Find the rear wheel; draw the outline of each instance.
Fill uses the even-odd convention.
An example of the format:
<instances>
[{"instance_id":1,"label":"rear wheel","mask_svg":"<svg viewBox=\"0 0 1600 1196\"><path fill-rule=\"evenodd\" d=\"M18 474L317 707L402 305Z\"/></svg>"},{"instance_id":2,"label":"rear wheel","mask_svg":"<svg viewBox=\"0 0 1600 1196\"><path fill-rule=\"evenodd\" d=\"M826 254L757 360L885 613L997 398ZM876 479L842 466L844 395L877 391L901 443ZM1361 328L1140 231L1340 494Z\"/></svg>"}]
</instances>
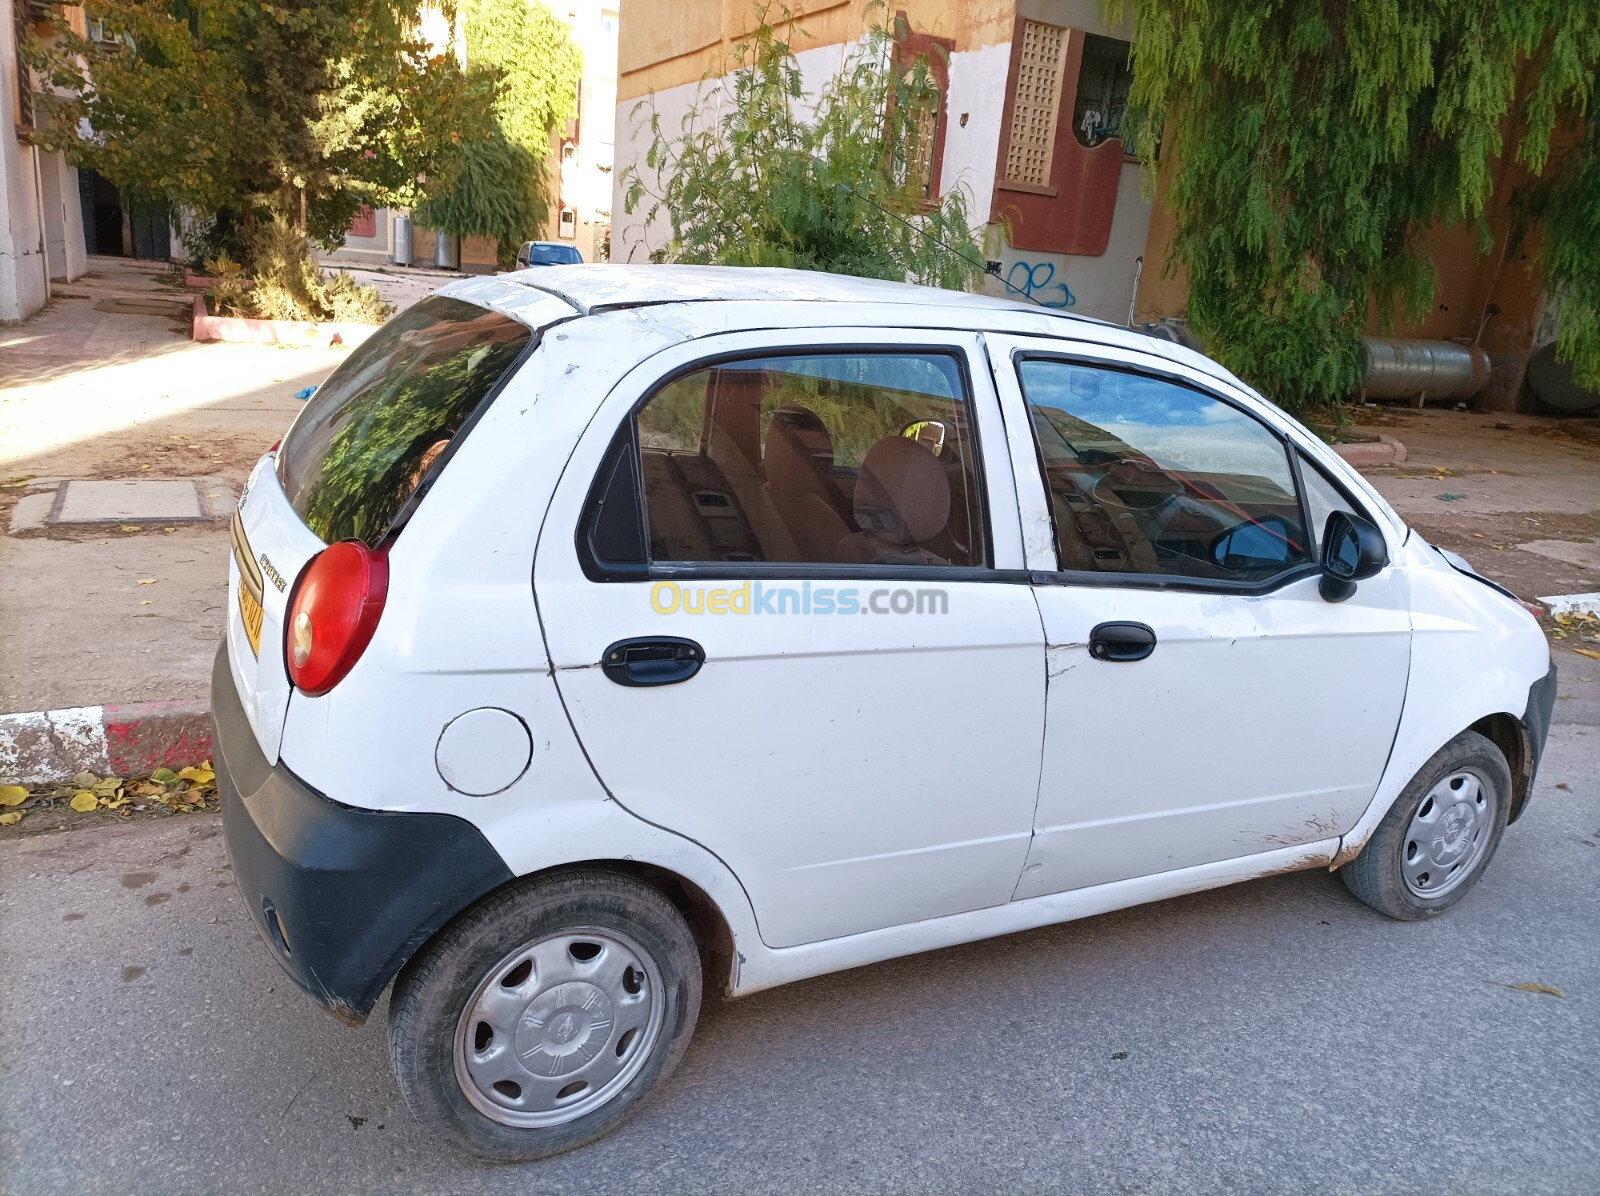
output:
<instances>
[{"instance_id":1,"label":"rear wheel","mask_svg":"<svg viewBox=\"0 0 1600 1196\"><path fill-rule=\"evenodd\" d=\"M1480 877L1496 851L1507 822L1511 795L1510 771L1503 754L1490 740L1474 732L1463 732L1433 756L1408 785L1357 858L1340 870L1347 886L1356 897L1381 912L1401 920L1419 920L1437 915L1461 900Z\"/></svg>"},{"instance_id":2,"label":"rear wheel","mask_svg":"<svg viewBox=\"0 0 1600 1196\"><path fill-rule=\"evenodd\" d=\"M701 992L700 958L686 922L664 895L629 876L602 870L573 870L516 884L466 914L431 943L399 977L390 1007L390 1052L406 1103L425 1124L444 1130L479 1155L509 1161L541 1158L583 1145L611 1130L682 1057L698 1014Z\"/></svg>"}]
</instances>

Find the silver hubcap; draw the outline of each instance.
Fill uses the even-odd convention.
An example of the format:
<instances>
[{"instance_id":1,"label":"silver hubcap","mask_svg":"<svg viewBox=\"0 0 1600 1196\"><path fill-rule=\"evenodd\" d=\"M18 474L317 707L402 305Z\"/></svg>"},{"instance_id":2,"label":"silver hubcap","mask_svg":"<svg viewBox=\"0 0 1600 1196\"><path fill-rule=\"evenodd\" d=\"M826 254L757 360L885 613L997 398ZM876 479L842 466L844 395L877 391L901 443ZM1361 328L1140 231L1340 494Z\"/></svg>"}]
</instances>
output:
<instances>
[{"instance_id":1,"label":"silver hubcap","mask_svg":"<svg viewBox=\"0 0 1600 1196\"><path fill-rule=\"evenodd\" d=\"M462 1091L481 1113L502 1124L518 1127L547 1127L567 1123L595 1110L624 1090L646 1061L660 1032L663 1016L660 974L648 955L625 935L612 930L574 930L526 944L502 959L479 985L462 1012L455 1035L455 1070Z\"/></svg>"},{"instance_id":2,"label":"silver hubcap","mask_svg":"<svg viewBox=\"0 0 1600 1196\"><path fill-rule=\"evenodd\" d=\"M1471 875L1487 847L1496 814L1497 795L1486 779L1474 771L1462 770L1446 775L1429 790L1410 822L1402 849L1401 874L1408 889L1416 896L1435 898L1457 887Z\"/></svg>"}]
</instances>

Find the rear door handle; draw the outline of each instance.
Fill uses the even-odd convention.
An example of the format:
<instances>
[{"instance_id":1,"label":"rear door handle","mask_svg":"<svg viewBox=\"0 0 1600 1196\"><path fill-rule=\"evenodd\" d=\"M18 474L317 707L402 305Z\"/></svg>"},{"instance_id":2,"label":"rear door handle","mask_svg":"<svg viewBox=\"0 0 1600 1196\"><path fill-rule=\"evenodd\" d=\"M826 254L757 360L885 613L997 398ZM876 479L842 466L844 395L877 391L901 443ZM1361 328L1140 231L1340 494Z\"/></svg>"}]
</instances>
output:
<instances>
[{"instance_id":1,"label":"rear door handle","mask_svg":"<svg viewBox=\"0 0 1600 1196\"><path fill-rule=\"evenodd\" d=\"M705 659L704 649L694 640L675 637L639 637L619 641L609 646L602 657L601 666L606 676L617 684L633 687L659 686L687 681L697 674Z\"/></svg>"},{"instance_id":2,"label":"rear door handle","mask_svg":"<svg viewBox=\"0 0 1600 1196\"><path fill-rule=\"evenodd\" d=\"M1115 621L1098 624L1091 632L1089 642L1090 655L1095 659L1110 662L1135 662L1148 658L1153 652L1157 643L1157 638L1152 628L1142 623L1127 621Z\"/></svg>"}]
</instances>

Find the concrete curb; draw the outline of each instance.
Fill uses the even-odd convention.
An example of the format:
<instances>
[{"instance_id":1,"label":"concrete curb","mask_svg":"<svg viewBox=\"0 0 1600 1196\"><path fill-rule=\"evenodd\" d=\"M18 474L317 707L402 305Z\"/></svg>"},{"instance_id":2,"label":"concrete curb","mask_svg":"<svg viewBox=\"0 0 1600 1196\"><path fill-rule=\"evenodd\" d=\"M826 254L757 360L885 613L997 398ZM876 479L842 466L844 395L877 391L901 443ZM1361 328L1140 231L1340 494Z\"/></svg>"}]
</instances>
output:
<instances>
[{"instance_id":1,"label":"concrete curb","mask_svg":"<svg viewBox=\"0 0 1600 1196\"><path fill-rule=\"evenodd\" d=\"M1544 604L1549 614L1579 613L1600 615L1600 592L1592 593L1546 596L1537 598L1538 603Z\"/></svg>"},{"instance_id":2,"label":"concrete curb","mask_svg":"<svg viewBox=\"0 0 1600 1196\"><path fill-rule=\"evenodd\" d=\"M0 783L41 784L65 781L85 770L104 777L145 774L162 767L177 769L210 758L212 749L209 703L203 700L123 704L0 715Z\"/></svg>"},{"instance_id":3,"label":"concrete curb","mask_svg":"<svg viewBox=\"0 0 1600 1196\"><path fill-rule=\"evenodd\" d=\"M1403 463L1407 458L1407 450L1399 440L1386 434L1380 434L1377 442L1338 444L1333 446L1335 452L1356 468L1370 468Z\"/></svg>"}]
</instances>

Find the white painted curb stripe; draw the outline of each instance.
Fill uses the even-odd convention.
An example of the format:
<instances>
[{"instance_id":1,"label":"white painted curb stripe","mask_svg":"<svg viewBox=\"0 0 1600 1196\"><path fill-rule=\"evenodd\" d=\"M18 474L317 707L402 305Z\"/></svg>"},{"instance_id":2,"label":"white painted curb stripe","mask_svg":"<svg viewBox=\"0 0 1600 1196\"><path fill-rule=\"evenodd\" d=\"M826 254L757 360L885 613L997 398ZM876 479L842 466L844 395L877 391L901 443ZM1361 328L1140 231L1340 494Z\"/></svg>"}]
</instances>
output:
<instances>
[{"instance_id":1,"label":"white painted curb stripe","mask_svg":"<svg viewBox=\"0 0 1600 1196\"><path fill-rule=\"evenodd\" d=\"M82 762L80 768L103 774L110 770L109 748L105 727L105 707L96 706L39 712L0 715L0 775L7 783L34 784L54 780L61 769L58 760L69 759Z\"/></svg>"},{"instance_id":2,"label":"white painted curb stripe","mask_svg":"<svg viewBox=\"0 0 1600 1196\"><path fill-rule=\"evenodd\" d=\"M1550 614L1567 613L1581 613L1600 614L1600 592L1540 597L1536 601L1545 605Z\"/></svg>"}]
</instances>

